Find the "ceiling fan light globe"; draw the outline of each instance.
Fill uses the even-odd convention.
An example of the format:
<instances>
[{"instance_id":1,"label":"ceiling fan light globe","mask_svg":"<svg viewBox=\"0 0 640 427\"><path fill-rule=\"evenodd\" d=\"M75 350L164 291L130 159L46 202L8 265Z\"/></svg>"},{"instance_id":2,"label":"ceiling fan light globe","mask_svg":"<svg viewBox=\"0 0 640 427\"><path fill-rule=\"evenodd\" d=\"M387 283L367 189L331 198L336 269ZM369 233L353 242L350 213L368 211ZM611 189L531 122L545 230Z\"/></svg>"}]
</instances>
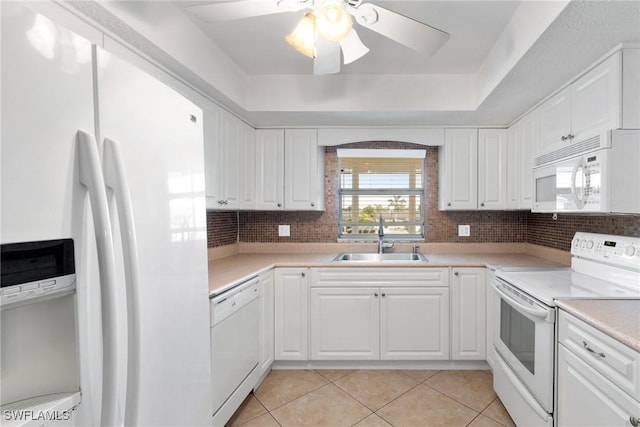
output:
<instances>
[{"instance_id":1,"label":"ceiling fan light globe","mask_svg":"<svg viewBox=\"0 0 640 427\"><path fill-rule=\"evenodd\" d=\"M349 33L353 26L353 21L348 11L338 2L329 1L324 3L322 7L317 11L318 15L317 24L319 33L327 40L335 41L339 41L345 38Z\"/></svg>"},{"instance_id":2,"label":"ceiling fan light globe","mask_svg":"<svg viewBox=\"0 0 640 427\"><path fill-rule=\"evenodd\" d=\"M293 32L286 36L285 39L290 45L304 55L311 58L315 58L315 35L316 17L311 13L306 13L302 19L297 25Z\"/></svg>"}]
</instances>

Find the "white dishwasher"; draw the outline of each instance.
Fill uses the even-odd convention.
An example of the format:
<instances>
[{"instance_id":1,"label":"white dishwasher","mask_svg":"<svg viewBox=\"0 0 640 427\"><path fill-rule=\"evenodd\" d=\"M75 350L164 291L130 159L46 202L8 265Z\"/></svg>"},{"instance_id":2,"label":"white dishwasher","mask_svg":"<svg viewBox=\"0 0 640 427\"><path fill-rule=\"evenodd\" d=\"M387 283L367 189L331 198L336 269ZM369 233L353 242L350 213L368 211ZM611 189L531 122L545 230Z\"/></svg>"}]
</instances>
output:
<instances>
[{"instance_id":1,"label":"white dishwasher","mask_svg":"<svg viewBox=\"0 0 640 427\"><path fill-rule=\"evenodd\" d=\"M256 368L259 362L259 278L255 277L211 299L211 348L213 387L213 413L216 414L236 391L243 383Z\"/></svg>"}]
</instances>

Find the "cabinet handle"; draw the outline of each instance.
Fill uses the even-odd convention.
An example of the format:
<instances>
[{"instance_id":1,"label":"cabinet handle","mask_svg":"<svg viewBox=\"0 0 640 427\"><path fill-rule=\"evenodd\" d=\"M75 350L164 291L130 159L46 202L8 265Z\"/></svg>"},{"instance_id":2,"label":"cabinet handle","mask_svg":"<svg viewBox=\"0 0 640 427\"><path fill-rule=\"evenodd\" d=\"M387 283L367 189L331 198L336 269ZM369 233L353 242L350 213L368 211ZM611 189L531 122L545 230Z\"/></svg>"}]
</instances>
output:
<instances>
[{"instance_id":1,"label":"cabinet handle","mask_svg":"<svg viewBox=\"0 0 640 427\"><path fill-rule=\"evenodd\" d=\"M632 426L635 427L639 427L640 425L640 418L638 417L630 416L629 420Z\"/></svg>"},{"instance_id":2,"label":"cabinet handle","mask_svg":"<svg viewBox=\"0 0 640 427\"><path fill-rule=\"evenodd\" d=\"M459 276L459 272L457 271L455 271L454 274L455 276Z\"/></svg>"},{"instance_id":3,"label":"cabinet handle","mask_svg":"<svg viewBox=\"0 0 640 427\"><path fill-rule=\"evenodd\" d=\"M567 136L561 136L561 141L565 141L569 138Z\"/></svg>"},{"instance_id":4,"label":"cabinet handle","mask_svg":"<svg viewBox=\"0 0 640 427\"><path fill-rule=\"evenodd\" d=\"M604 358L607 356L605 354L601 352L597 352L590 348L586 342L587 341L583 341L583 345L586 350L591 353L601 357Z\"/></svg>"},{"instance_id":5,"label":"cabinet handle","mask_svg":"<svg viewBox=\"0 0 640 427\"><path fill-rule=\"evenodd\" d=\"M575 135L571 134L570 134L566 137L570 140L571 140L575 138Z\"/></svg>"},{"instance_id":6,"label":"cabinet handle","mask_svg":"<svg viewBox=\"0 0 640 427\"><path fill-rule=\"evenodd\" d=\"M281 203L277 203L277 207L281 207L283 205Z\"/></svg>"},{"instance_id":7,"label":"cabinet handle","mask_svg":"<svg viewBox=\"0 0 640 427\"><path fill-rule=\"evenodd\" d=\"M315 207L315 203L311 202L311 207Z\"/></svg>"},{"instance_id":8,"label":"cabinet handle","mask_svg":"<svg viewBox=\"0 0 640 427\"><path fill-rule=\"evenodd\" d=\"M301 277L306 277L306 273L304 272L302 272L301 275Z\"/></svg>"},{"instance_id":9,"label":"cabinet handle","mask_svg":"<svg viewBox=\"0 0 640 427\"><path fill-rule=\"evenodd\" d=\"M384 293L382 293L381 296L384 297L387 295Z\"/></svg>"},{"instance_id":10,"label":"cabinet handle","mask_svg":"<svg viewBox=\"0 0 640 427\"><path fill-rule=\"evenodd\" d=\"M451 205L450 201L448 204L447 202L447 206L451 206Z\"/></svg>"},{"instance_id":11,"label":"cabinet handle","mask_svg":"<svg viewBox=\"0 0 640 427\"><path fill-rule=\"evenodd\" d=\"M485 203L483 202L479 205L482 207L486 206L485 205Z\"/></svg>"},{"instance_id":12,"label":"cabinet handle","mask_svg":"<svg viewBox=\"0 0 640 427\"><path fill-rule=\"evenodd\" d=\"M378 297L378 293L374 293L374 296L377 297Z\"/></svg>"}]
</instances>

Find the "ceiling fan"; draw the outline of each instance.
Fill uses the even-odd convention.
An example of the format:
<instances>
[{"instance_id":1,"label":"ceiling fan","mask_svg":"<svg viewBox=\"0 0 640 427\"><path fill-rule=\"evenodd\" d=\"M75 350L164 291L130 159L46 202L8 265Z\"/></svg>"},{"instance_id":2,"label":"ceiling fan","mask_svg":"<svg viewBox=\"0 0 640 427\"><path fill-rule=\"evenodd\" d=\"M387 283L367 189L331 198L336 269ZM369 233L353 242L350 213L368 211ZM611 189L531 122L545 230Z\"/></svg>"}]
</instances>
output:
<instances>
[{"instance_id":1,"label":"ceiling fan","mask_svg":"<svg viewBox=\"0 0 640 427\"><path fill-rule=\"evenodd\" d=\"M314 59L314 74L332 74L340 71L342 57L345 64L353 62L366 54L369 50L361 41L353 25L352 16L359 25L426 55L433 55L450 37L448 33L392 11L361 0L235 0L190 6L186 9L208 22L226 21L285 12L293 12L309 9L292 33L286 36L287 42L303 54Z\"/></svg>"}]
</instances>

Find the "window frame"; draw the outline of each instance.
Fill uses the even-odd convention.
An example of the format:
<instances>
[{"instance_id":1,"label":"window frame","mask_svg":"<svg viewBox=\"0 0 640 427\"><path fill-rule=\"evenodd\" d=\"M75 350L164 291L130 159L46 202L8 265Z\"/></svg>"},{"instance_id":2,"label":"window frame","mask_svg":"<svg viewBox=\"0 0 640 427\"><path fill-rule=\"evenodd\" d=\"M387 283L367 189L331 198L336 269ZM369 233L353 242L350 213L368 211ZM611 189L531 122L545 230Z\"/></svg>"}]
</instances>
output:
<instances>
[{"instance_id":1,"label":"window frame","mask_svg":"<svg viewBox=\"0 0 640 427\"><path fill-rule=\"evenodd\" d=\"M343 196L387 196L391 198L396 195L403 196L416 196L417 212L419 216L418 221L404 222L395 222L385 221L385 238L390 240L409 241L424 240L425 230L425 211L424 206L425 188L426 150L383 150L379 149L363 150L345 149L344 151L339 149L337 158L338 164L338 220L338 241L377 240L378 222L349 222L343 221ZM364 189L342 188L343 178L341 164L341 158L352 158L362 157L371 158L420 158L421 162L420 184L419 188L398 188ZM375 227L376 232L362 233L344 233L345 227ZM405 227L416 227L417 233L406 234L387 231L389 227L397 227L398 225Z\"/></svg>"}]
</instances>

